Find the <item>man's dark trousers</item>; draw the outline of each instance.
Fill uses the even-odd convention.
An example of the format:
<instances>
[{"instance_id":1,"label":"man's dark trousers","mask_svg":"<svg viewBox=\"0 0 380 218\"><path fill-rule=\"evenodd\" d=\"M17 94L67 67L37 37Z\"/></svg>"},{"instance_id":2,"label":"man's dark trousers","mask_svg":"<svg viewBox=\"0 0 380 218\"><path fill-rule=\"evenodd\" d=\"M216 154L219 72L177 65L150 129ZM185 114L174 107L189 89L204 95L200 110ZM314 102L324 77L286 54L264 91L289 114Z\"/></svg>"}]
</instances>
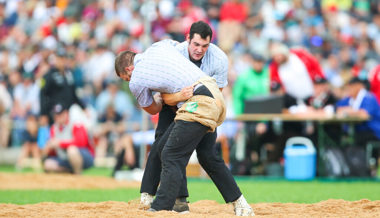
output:
<instances>
[{"instance_id":1,"label":"man's dark trousers","mask_svg":"<svg viewBox=\"0 0 380 218\"><path fill-rule=\"evenodd\" d=\"M193 151L197 148L199 148L198 154L199 162L212 179L226 202L232 202L241 196L241 193L236 183L227 167L225 165L223 160L216 153L215 149L210 149L202 145L210 144L211 141L214 146L215 142L216 134L207 134L209 128L197 122L177 121L172 124L159 142L158 147L163 149L161 153L161 157L163 169L161 175L161 184L157 192L156 198L153 202L151 208L158 210L171 210L182 185L183 173L186 166ZM165 142L165 146L161 144Z\"/></svg>"},{"instance_id":2,"label":"man's dark trousers","mask_svg":"<svg viewBox=\"0 0 380 218\"><path fill-rule=\"evenodd\" d=\"M229 170L225 165L224 162L217 153L215 148L216 130L215 132L206 134L196 147L199 162L217 186L223 197L226 202L232 202L242 195ZM150 152L141 186L140 192L146 192L152 195L156 195L157 188L160 181L161 165L161 161L159 156L161 148L166 142L170 133L171 129L170 129L164 138L163 135L170 125L174 125L173 121L176 113L168 106L164 106L160 113L158 125L156 132L156 140ZM182 184L177 196L178 197L188 197L186 174L186 169L184 166L182 173ZM161 139L162 143L158 144Z\"/></svg>"},{"instance_id":3,"label":"man's dark trousers","mask_svg":"<svg viewBox=\"0 0 380 218\"><path fill-rule=\"evenodd\" d=\"M159 119L157 127L155 133L155 141L152 146L148 157L140 189L140 193L146 192L152 195L156 195L157 189L160 182L161 168L161 163L160 154L159 154L162 149L159 148L158 143L166 131L173 122L176 114L174 110L169 105L164 105L159 115ZM185 176L183 179L183 184L180 190L178 197L187 197L189 196L187 188L187 181ZM186 176L186 171L184 173Z\"/></svg>"}]
</instances>

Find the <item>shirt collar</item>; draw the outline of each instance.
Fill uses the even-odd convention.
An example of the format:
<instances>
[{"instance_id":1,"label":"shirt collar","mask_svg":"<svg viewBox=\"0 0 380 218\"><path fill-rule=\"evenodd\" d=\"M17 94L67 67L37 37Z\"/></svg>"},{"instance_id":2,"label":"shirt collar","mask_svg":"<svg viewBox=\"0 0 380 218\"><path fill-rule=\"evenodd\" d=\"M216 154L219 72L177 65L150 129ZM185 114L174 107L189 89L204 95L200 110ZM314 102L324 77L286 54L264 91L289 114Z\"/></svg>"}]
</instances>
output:
<instances>
[{"instance_id":1,"label":"shirt collar","mask_svg":"<svg viewBox=\"0 0 380 218\"><path fill-rule=\"evenodd\" d=\"M143 59L143 54L136 54L134 58L134 65L135 65Z\"/></svg>"},{"instance_id":2,"label":"shirt collar","mask_svg":"<svg viewBox=\"0 0 380 218\"><path fill-rule=\"evenodd\" d=\"M357 98L350 98L349 103L352 107L354 110L358 110L360 109L360 105L361 105L364 98L367 93L367 90L363 88L359 91L359 92L357 96L355 97Z\"/></svg>"}]
</instances>

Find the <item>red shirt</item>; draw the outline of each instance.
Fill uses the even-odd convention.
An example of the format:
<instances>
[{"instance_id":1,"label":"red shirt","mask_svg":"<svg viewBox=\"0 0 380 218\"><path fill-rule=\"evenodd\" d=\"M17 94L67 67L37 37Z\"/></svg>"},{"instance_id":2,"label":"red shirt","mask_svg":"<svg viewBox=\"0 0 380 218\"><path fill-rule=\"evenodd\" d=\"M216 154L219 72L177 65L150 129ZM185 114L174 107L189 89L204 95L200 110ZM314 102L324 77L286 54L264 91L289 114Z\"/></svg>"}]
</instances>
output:
<instances>
[{"instance_id":1,"label":"red shirt","mask_svg":"<svg viewBox=\"0 0 380 218\"><path fill-rule=\"evenodd\" d=\"M380 102L380 64L379 64L370 72L369 77L370 86L370 90L375 96L378 102Z\"/></svg>"},{"instance_id":2,"label":"red shirt","mask_svg":"<svg viewBox=\"0 0 380 218\"><path fill-rule=\"evenodd\" d=\"M76 124L72 125L68 124L68 125L61 127L56 126L58 125L53 125L50 130L50 134L52 138L57 138L60 142L60 147L64 149L66 149L71 145L75 146L79 148L87 148L93 156L94 154L94 150L92 146L90 145L87 132L85 128L82 124Z\"/></svg>"},{"instance_id":3,"label":"red shirt","mask_svg":"<svg viewBox=\"0 0 380 218\"><path fill-rule=\"evenodd\" d=\"M248 10L245 5L246 4L241 3L237 3L229 1L227 1L221 6L220 15L220 19L221 21L228 20L234 20L239 22L242 23L246 20L248 12Z\"/></svg>"}]
</instances>

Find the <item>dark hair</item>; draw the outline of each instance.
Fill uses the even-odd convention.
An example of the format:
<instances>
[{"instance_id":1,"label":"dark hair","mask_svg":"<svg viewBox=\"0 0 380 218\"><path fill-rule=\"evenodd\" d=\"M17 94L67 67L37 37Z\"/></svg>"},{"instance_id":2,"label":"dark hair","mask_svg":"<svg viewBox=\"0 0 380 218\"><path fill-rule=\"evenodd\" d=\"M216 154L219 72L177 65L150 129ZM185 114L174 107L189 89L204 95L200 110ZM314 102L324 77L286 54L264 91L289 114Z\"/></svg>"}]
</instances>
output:
<instances>
[{"instance_id":1,"label":"dark hair","mask_svg":"<svg viewBox=\"0 0 380 218\"><path fill-rule=\"evenodd\" d=\"M212 36L212 30L210 26L206 23L202 21L197 21L199 22L196 22L191 25L189 39L190 37L190 41L194 36L194 34L198 34L200 35L202 39L206 39L209 35L211 42Z\"/></svg>"},{"instance_id":2,"label":"dark hair","mask_svg":"<svg viewBox=\"0 0 380 218\"><path fill-rule=\"evenodd\" d=\"M124 71L125 67L127 67L133 64L134 57L136 54L135 52L129 51L121 51L117 56L115 60L115 70L118 77L120 77L120 74L125 72Z\"/></svg>"}]
</instances>

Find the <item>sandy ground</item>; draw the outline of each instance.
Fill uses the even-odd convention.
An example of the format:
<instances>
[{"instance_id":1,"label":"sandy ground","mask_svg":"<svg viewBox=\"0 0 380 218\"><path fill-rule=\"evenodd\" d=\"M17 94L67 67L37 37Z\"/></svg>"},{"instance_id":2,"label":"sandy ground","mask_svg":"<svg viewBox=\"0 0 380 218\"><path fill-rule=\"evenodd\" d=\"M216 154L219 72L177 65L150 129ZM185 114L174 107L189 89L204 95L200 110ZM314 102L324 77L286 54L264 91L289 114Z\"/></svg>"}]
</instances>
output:
<instances>
[{"instance_id":1,"label":"sandy ground","mask_svg":"<svg viewBox=\"0 0 380 218\"><path fill-rule=\"evenodd\" d=\"M112 201L97 203L54 203L48 202L28 205L0 204L0 217L182 217L186 218L201 217L214 217L221 218L234 216L232 205L220 204L214 201L203 200L190 204L190 213L186 214L180 214L168 211L162 211L154 213L142 210L139 205L137 200L126 202L116 202ZM256 214L256 217L349 217L380 217L380 201L375 201L363 200L352 202L341 200L328 200L313 204L276 203L263 203L251 204Z\"/></svg>"},{"instance_id":2,"label":"sandy ground","mask_svg":"<svg viewBox=\"0 0 380 218\"><path fill-rule=\"evenodd\" d=\"M214 201L204 200L190 204L190 213L186 214L179 214L174 212L164 211L152 213L141 209L137 199L129 202L118 202L112 201L97 203L58 203L46 202L35 204L24 205L6 204L0 204L0 217L106 217L192 217L216 217L221 218L234 216L233 207L228 204L220 204ZM255 212L257 217L363 217L380 217L380 201L361 200L352 202L348 201L331 199L323 202L311 204L279 203L261 203L251 204ZM12 174L0 173L0 189L57 189L104 188L133 187L138 187L139 183L134 182L116 181L110 178L81 176L63 175L27 174Z\"/></svg>"}]
</instances>

